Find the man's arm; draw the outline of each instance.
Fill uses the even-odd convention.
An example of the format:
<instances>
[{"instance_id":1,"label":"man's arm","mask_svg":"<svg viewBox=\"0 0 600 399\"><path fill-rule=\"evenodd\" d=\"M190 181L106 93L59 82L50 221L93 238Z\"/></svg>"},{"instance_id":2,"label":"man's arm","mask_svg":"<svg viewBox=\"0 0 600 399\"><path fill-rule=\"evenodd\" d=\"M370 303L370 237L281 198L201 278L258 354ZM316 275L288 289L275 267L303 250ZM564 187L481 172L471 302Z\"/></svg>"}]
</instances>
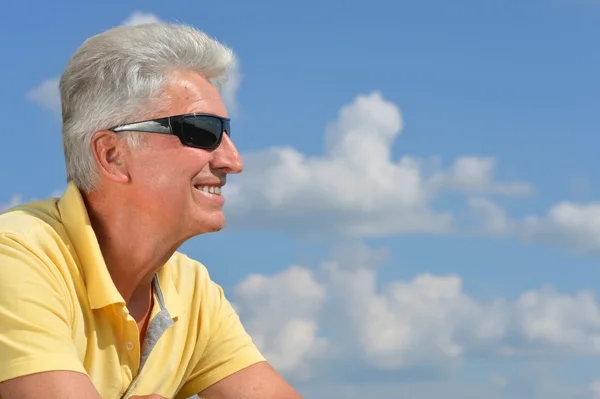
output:
<instances>
[{"instance_id":1,"label":"man's arm","mask_svg":"<svg viewBox=\"0 0 600 399\"><path fill-rule=\"evenodd\" d=\"M301 395L278 373L266 362L260 362L239 371L216 383L198 394L201 399L302 399Z\"/></svg>"},{"instance_id":2,"label":"man's arm","mask_svg":"<svg viewBox=\"0 0 600 399\"><path fill-rule=\"evenodd\" d=\"M0 397L3 399L38 399L42 398L55 399L69 399L73 398L102 399L95 387L87 376L81 373L70 371L48 371L19 377L0 383Z\"/></svg>"},{"instance_id":3,"label":"man's arm","mask_svg":"<svg viewBox=\"0 0 600 399\"><path fill-rule=\"evenodd\" d=\"M70 371L48 371L29 375L8 380L0 383L0 398L5 399L77 399L81 398L90 399L102 399L98 392L88 377L81 373ZM135 396L129 398L131 399L167 399L161 396L153 394L146 396Z\"/></svg>"},{"instance_id":4,"label":"man's arm","mask_svg":"<svg viewBox=\"0 0 600 399\"><path fill-rule=\"evenodd\" d=\"M81 373L69 371L49 371L20 377L0 383L0 398L5 399L77 399L81 398L90 399L102 399L98 392L88 377ZM133 396L129 399L167 399L162 396L153 394L145 396Z\"/></svg>"}]
</instances>

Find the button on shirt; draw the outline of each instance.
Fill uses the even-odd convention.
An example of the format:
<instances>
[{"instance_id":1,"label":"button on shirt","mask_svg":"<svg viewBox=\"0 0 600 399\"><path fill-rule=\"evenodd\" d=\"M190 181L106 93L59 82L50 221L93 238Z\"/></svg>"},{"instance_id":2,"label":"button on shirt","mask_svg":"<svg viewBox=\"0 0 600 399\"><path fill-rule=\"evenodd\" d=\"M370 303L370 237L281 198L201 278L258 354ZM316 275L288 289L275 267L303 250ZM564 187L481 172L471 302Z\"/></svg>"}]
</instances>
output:
<instances>
[{"instance_id":1,"label":"button on shirt","mask_svg":"<svg viewBox=\"0 0 600 399\"><path fill-rule=\"evenodd\" d=\"M154 303L145 337L141 346L138 326L130 314L123 299L110 278L79 190L71 183L61 199L49 199L16 207L0 215L0 381L39 372L54 370L70 370L87 374L104 399L156 394L169 398L188 398L233 373L265 359L256 348L220 287L212 281L205 266L177 252L155 276L153 282Z\"/></svg>"}]
</instances>

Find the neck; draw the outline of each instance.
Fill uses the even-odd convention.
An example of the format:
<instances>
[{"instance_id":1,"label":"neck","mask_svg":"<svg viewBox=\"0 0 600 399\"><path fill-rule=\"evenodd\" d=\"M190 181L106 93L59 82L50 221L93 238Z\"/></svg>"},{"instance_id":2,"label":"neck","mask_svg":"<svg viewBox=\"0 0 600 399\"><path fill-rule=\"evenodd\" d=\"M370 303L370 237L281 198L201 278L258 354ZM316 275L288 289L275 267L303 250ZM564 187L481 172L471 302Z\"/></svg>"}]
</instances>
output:
<instances>
[{"instance_id":1,"label":"neck","mask_svg":"<svg viewBox=\"0 0 600 399\"><path fill-rule=\"evenodd\" d=\"M182 242L166 236L164 232L169 230L155 225L151 216L133 207L129 207L124 203L117 203L108 201L103 198L93 194L83 194L91 223L97 237L107 268L116 287L123 297L128 307L132 313L145 313L149 307L151 296L152 280L154 276L170 258Z\"/></svg>"}]
</instances>

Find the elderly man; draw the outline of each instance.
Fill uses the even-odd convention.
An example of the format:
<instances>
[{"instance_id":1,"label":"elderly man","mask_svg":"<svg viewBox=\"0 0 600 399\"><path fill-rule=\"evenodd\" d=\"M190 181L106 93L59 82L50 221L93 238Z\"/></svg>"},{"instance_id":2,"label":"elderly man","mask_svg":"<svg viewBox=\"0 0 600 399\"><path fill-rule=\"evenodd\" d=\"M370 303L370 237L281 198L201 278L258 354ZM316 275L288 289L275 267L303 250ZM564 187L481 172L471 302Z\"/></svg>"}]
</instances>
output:
<instances>
[{"instance_id":1,"label":"elderly man","mask_svg":"<svg viewBox=\"0 0 600 399\"><path fill-rule=\"evenodd\" d=\"M204 266L176 251L186 240L203 233L220 231L225 223L221 190L228 174L240 173L244 165L231 139L230 122L217 88L232 60L231 50L191 27L171 24L153 24L114 28L87 40L72 57L60 81L63 115L63 138L68 184L64 196L15 207L0 216L0 395L1 399L128 398L187 398L196 394L205 399L300 399L300 395L264 360L243 327L220 287L212 282Z\"/></svg>"}]
</instances>

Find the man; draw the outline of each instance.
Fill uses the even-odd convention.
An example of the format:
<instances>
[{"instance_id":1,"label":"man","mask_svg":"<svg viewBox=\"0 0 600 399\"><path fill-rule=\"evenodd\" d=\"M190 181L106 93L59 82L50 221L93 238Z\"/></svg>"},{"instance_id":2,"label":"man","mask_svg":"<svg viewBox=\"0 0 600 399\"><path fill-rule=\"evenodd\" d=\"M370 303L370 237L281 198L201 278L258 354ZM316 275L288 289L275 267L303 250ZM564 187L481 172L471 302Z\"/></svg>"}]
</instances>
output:
<instances>
[{"instance_id":1,"label":"man","mask_svg":"<svg viewBox=\"0 0 600 399\"><path fill-rule=\"evenodd\" d=\"M204 266L175 251L187 240L200 234L222 230L225 222L221 190L228 174L241 173L243 162L231 139L230 123L217 87L232 61L231 50L186 25L154 24L139 26L114 28L87 40L72 57L60 81L63 115L63 140L69 186L62 197L18 206L0 216L0 395L1 399L130 398L187 398L196 394L205 399L301 399L300 395L265 361L250 339L220 287L212 282Z\"/></svg>"}]
</instances>

